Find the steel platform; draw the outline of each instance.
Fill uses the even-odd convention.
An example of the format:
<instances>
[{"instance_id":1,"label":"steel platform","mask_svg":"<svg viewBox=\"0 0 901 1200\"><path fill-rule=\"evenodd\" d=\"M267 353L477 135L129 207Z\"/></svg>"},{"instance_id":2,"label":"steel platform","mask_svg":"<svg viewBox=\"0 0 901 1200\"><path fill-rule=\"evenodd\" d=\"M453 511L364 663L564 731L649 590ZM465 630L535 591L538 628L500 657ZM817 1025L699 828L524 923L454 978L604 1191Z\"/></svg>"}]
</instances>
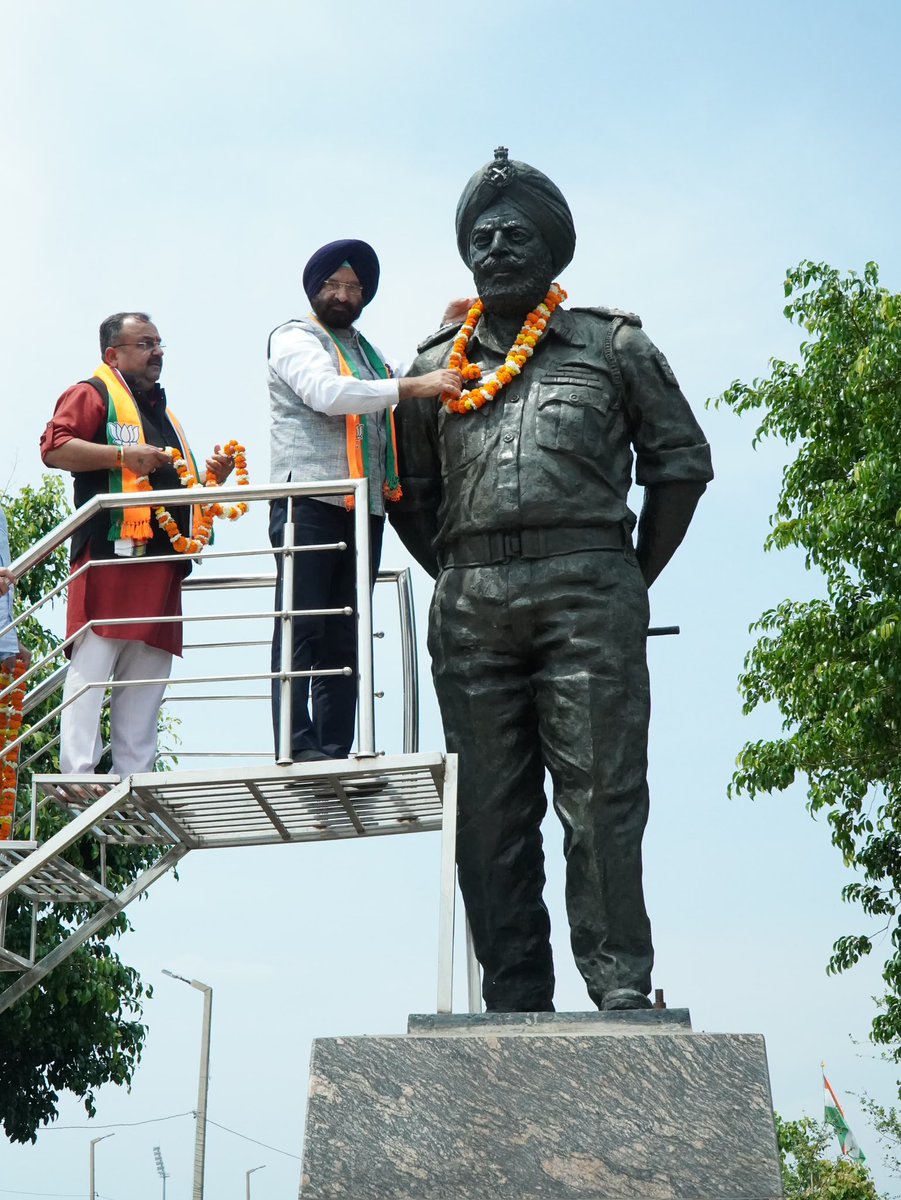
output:
<instances>
[{"instance_id":1,"label":"steel platform","mask_svg":"<svg viewBox=\"0 0 901 1200\"><path fill-rule=\"evenodd\" d=\"M68 814L68 823L46 842L0 843L0 918L9 897L15 894L37 906L74 904L100 906L43 959L26 958L7 948L0 919L0 971L22 973L0 996L0 1013L192 850L256 846L439 831L442 838L440 881L438 1012L451 1012L452 991L456 821L456 755L421 753L390 756L371 755L287 766L158 772L127 777L44 775L34 776L32 812L50 802ZM160 857L120 893L109 889L105 875L105 848L109 844L159 847ZM100 845L98 878L90 877L64 860L64 852L83 836L94 837Z\"/></svg>"},{"instance_id":2,"label":"steel platform","mask_svg":"<svg viewBox=\"0 0 901 1200\"><path fill-rule=\"evenodd\" d=\"M181 840L189 849L315 841L327 839L441 830L445 762L442 755L417 754L394 758L374 757L276 767L161 772L130 777L128 790L119 794L113 806L106 805L92 827L97 836L110 842L133 845L168 845ZM109 797L120 781L114 776L49 776L34 776L38 796L49 798L75 818Z\"/></svg>"}]
</instances>

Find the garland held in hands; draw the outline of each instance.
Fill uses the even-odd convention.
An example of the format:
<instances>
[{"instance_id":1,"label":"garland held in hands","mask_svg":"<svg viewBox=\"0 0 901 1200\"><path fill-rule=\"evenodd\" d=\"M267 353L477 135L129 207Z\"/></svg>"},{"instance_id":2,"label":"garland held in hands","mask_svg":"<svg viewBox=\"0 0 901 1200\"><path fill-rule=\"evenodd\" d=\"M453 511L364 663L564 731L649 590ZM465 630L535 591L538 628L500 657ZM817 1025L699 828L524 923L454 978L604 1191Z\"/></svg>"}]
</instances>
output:
<instances>
[{"instance_id":1,"label":"garland held in hands","mask_svg":"<svg viewBox=\"0 0 901 1200\"><path fill-rule=\"evenodd\" d=\"M502 365L493 372L478 386L465 391L456 400L446 393L442 397L442 402L448 411L461 414L477 410L496 397L499 391L521 373L545 333L554 311L568 295L556 281L551 286L543 302L528 314ZM466 351L470 340L484 310L482 302L479 298L469 311L463 325L454 341L448 364L448 368L460 370L465 380L472 381L481 379L481 370L478 365L469 362Z\"/></svg>"},{"instance_id":2,"label":"garland held in hands","mask_svg":"<svg viewBox=\"0 0 901 1200\"><path fill-rule=\"evenodd\" d=\"M193 555L200 553L209 542L212 530L213 519L217 517L235 521L247 511L247 503L227 504L217 503L196 506L191 538L182 534L170 512L162 505L154 507L154 514L159 525L169 538L174 550L178 553ZM238 485L249 485L245 447L233 439L224 445L224 454L234 457ZM198 485L198 481L179 449L167 448L183 486L190 489ZM212 471L207 470L205 481L206 487L217 486L218 481ZM149 490L149 481L145 475L144 482Z\"/></svg>"}]
</instances>

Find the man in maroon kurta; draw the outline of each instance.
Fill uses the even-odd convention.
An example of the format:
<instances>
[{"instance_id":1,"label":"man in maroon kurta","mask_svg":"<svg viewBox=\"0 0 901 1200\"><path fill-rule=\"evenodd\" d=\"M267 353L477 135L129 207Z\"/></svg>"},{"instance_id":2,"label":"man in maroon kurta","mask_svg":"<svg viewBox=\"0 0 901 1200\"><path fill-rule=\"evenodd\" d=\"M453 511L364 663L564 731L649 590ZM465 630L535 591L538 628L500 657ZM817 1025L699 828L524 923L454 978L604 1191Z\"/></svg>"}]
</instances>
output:
<instances>
[{"instance_id":1,"label":"man in maroon kurta","mask_svg":"<svg viewBox=\"0 0 901 1200\"><path fill-rule=\"evenodd\" d=\"M112 688L111 741L114 773L122 776L155 769L158 712L174 655L182 652L181 622L157 619L181 615L181 581L191 567L188 561L161 561L173 553L168 537L154 522L153 537L139 545L134 557L100 566L96 563L114 559L121 545L110 540L110 513L103 512L78 530L72 538L72 577L68 593L67 626L71 659L64 692L60 755L61 770L65 773L93 773L101 754L100 711L106 683L142 679L153 683ZM41 455L45 464L73 472L76 507L98 494L113 490L110 475L122 466L138 475L148 475L155 490L179 487L179 478L165 447L179 444L166 410L166 396L159 383L164 352L158 331L146 313L117 313L99 327L103 361L119 374L135 402L145 441L122 446L112 443L108 431L108 400L93 383L81 382L63 392L41 439ZM222 483L234 463L217 449L206 465ZM189 534L190 507L178 506L172 511L182 533ZM129 624L104 624L125 619Z\"/></svg>"}]
</instances>

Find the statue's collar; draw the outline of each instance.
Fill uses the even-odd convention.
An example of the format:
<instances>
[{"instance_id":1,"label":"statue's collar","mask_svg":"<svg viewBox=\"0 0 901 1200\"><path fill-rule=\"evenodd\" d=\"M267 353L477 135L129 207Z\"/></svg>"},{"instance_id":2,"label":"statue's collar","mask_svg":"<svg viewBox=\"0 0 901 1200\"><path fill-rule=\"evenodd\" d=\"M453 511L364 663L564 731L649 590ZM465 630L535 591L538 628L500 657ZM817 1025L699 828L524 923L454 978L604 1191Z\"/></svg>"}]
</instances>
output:
<instances>
[{"instance_id":1,"label":"statue's collar","mask_svg":"<svg viewBox=\"0 0 901 1200\"><path fill-rule=\"evenodd\" d=\"M558 307L554 313L548 327L545 339L556 338L571 346L586 346L586 341L579 331L576 319L565 309ZM505 355L510 347L508 343L502 345L480 322L473 335L471 344L478 344L498 354Z\"/></svg>"}]
</instances>

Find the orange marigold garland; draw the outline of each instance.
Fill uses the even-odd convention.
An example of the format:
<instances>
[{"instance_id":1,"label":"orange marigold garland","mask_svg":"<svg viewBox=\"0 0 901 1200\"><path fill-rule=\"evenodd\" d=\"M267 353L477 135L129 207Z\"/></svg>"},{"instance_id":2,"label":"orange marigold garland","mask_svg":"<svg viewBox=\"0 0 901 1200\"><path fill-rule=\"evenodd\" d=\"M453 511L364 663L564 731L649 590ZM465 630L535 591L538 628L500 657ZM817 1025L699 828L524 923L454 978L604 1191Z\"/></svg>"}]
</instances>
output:
<instances>
[{"instance_id":1,"label":"orange marigold garland","mask_svg":"<svg viewBox=\"0 0 901 1200\"><path fill-rule=\"evenodd\" d=\"M0 701L0 750L3 750L19 736L22 720L22 713L26 684L20 681L26 670L26 664L17 657L12 670L0 670L0 693L12 688ZM18 745L0 758L0 841L11 839L15 811L17 787Z\"/></svg>"},{"instance_id":2,"label":"orange marigold garland","mask_svg":"<svg viewBox=\"0 0 901 1200\"><path fill-rule=\"evenodd\" d=\"M493 372L478 386L465 391L456 400L446 393L442 397L442 402L448 411L460 414L477 410L495 397L499 391L521 372L545 333L553 312L568 296L556 281L551 286L543 302L528 314L502 365ZM483 312L482 300L478 299L468 312L465 321L453 343L448 365L450 369L459 369L465 380L474 381L481 379L481 370L478 365L469 362L466 351L470 340Z\"/></svg>"},{"instance_id":3,"label":"orange marigold garland","mask_svg":"<svg viewBox=\"0 0 901 1200\"><path fill-rule=\"evenodd\" d=\"M217 517L234 521L247 512L247 503L241 502L235 504L214 503L199 506L200 513L194 524L191 538L182 534L170 512L161 505L154 509L156 521L169 538L174 550L178 553L196 555L208 544L212 529L213 519ZM234 456L238 486L249 484L245 447L233 439L224 445L224 454ZM183 486L189 489L197 486L197 479L179 450L174 448L168 449ZM205 480L206 487L217 486L216 476L208 469Z\"/></svg>"}]
</instances>

